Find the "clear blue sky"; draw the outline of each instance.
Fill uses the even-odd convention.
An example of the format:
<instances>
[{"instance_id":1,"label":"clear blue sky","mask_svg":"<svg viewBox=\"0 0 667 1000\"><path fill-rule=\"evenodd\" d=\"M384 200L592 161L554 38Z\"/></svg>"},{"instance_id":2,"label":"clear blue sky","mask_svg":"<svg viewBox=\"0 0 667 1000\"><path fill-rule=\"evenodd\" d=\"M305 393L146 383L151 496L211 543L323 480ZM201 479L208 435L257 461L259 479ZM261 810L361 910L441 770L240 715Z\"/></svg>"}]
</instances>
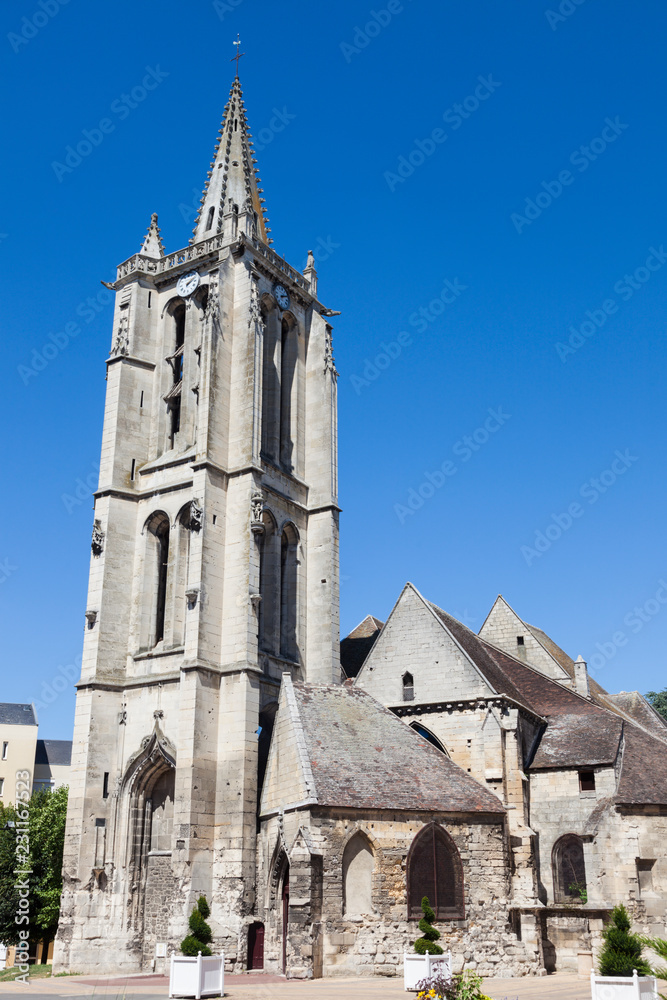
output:
<instances>
[{"instance_id":1,"label":"clear blue sky","mask_svg":"<svg viewBox=\"0 0 667 1000\"><path fill-rule=\"evenodd\" d=\"M619 0L561 4L571 15L547 16L547 4L486 0L452 3L342 0L334 5L245 0L178 2L16 0L3 6L0 45L5 94L1 260L5 415L0 600L3 614L2 701L38 700L81 654L95 473L99 450L112 308L97 297L118 263L136 252L154 210L169 251L185 246L233 74L231 41L242 34L241 77L277 250L301 268L308 248L318 249L321 298L343 314L335 323L340 419L342 634L368 613L385 618L406 580L477 630L499 591L526 620L546 629L567 651L597 664L596 678L610 690L665 687L666 600L664 371L667 292L665 142L667 9L656 1L634 9ZM74 701L71 682L41 714L42 736L70 736ZM67 148L83 141L85 129L96 144L65 172ZM64 335L69 323L80 332L64 346Z\"/></svg>"}]
</instances>

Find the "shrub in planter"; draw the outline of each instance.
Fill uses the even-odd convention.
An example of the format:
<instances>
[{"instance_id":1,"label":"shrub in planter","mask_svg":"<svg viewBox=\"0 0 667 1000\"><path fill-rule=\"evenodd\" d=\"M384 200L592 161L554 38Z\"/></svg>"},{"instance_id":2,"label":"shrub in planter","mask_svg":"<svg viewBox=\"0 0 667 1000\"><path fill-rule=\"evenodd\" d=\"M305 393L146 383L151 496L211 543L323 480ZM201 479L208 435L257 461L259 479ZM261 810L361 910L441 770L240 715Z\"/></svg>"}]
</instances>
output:
<instances>
[{"instance_id":1,"label":"shrub in planter","mask_svg":"<svg viewBox=\"0 0 667 1000\"><path fill-rule=\"evenodd\" d=\"M189 918L189 927L191 932L181 943L181 951L184 955L196 957L200 951L203 956L211 956L212 952L208 946L212 939L212 932L205 920L211 912L205 897L201 895Z\"/></svg>"},{"instance_id":2,"label":"shrub in planter","mask_svg":"<svg viewBox=\"0 0 667 1000\"><path fill-rule=\"evenodd\" d=\"M603 976L623 976L632 977L635 968L639 976L651 975L651 969L649 964L641 955L643 942L640 936L630 933L631 921L623 904L613 907L611 922L603 931L604 945L599 957L599 973Z\"/></svg>"},{"instance_id":3,"label":"shrub in planter","mask_svg":"<svg viewBox=\"0 0 667 1000\"><path fill-rule=\"evenodd\" d=\"M431 921L435 919L435 913L429 904L428 897L424 896L421 902L421 907L424 915L420 920L418 926L423 935L414 942L414 949L417 954L431 954L436 955L443 954L443 948L434 943L440 938L440 933L432 926Z\"/></svg>"},{"instance_id":4,"label":"shrub in planter","mask_svg":"<svg viewBox=\"0 0 667 1000\"><path fill-rule=\"evenodd\" d=\"M435 974L422 980L417 983L417 1000L457 1000L457 985L455 979L442 974L440 971Z\"/></svg>"}]
</instances>

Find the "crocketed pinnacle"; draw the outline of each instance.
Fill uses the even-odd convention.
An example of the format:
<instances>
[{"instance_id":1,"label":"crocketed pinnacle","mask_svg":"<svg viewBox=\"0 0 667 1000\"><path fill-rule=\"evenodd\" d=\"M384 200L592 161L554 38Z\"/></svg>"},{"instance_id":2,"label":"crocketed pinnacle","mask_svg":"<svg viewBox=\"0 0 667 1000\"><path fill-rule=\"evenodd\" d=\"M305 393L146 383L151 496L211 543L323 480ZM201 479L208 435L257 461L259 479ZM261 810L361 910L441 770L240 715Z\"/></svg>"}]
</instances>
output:
<instances>
[{"instance_id":1,"label":"crocketed pinnacle","mask_svg":"<svg viewBox=\"0 0 667 1000\"><path fill-rule=\"evenodd\" d=\"M158 217L157 213L153 213L151 217L151 222L149 226L140 251L141 254L152 258L159 258L164 256L164 248L158 224Z\"/></svg>"},{"instance_id":2,"label":"crocketed pinnacle","mask_svg":"<svg viewBox=\"0 0 667 1000\"><path fill-rule=\"evenodd\" d=\"M225 225L233 225L232 214L248 211L256 214L256 233L265 243L272 243L267 226L268 221L263 206L262 190L258 185L261 180L258 174L251 135L249 131L239 78L235 77L232 85L219 132L219 138L215 148L215 157L210 166L191 242L196 243L214 234L223 232Z\"/></svg>"}]
</instances>

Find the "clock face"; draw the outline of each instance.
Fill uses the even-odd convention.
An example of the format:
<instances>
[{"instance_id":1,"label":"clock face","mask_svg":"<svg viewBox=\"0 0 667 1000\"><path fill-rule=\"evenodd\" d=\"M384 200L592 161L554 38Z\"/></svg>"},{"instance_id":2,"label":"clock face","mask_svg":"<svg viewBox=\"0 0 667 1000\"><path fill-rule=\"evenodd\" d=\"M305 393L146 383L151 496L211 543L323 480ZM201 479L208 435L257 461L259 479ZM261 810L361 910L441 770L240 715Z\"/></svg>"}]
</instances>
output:
<instances>
[{"instance_id":1,"label":"clock face","mask_svg":"<svg viewBox=\"0 0 667 1000\"><path fill-rule=\"evenodd\" d=\"M274 286L274 296L281 310L283 311L289 307L290 301L288 293L282 285L278 284Z\"/></svg>"},{"instance_id":2,"label":"clock face","mask_svg":"<svg viewBox=\"0 0 667 1000\"><path fill-rule=\"evenodd\" d=\"M180 277L177 284L177 291L180 296L186 297L192 294L197 288L200 282L200 275L196 272L190 272L192 273Z\"/></svg>"}]
</instances>

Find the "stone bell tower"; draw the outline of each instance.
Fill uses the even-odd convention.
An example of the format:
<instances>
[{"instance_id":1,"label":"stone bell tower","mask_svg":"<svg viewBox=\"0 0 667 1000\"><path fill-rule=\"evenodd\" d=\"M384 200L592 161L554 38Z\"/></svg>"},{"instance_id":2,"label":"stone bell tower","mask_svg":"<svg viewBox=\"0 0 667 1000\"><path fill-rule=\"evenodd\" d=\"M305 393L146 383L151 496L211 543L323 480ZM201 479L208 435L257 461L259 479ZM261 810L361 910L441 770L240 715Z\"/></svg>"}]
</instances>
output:
<instances>
[{"instance_id":1,"label":"stone bell tower","mask_svg":"<svg viewBox=\"0 0 667 1000\"><path fill-rule=\"evenodd\" d=\"M302 274L273 252L238 75L232 84L191 243L175 253L165 253L155 214L140 251L117 268L114 324L108 374L99 486L96 495L82 674L78 687L64 869L64 890L55 957L58 969L109 971L166 968L166 955L183 939L194 900L203 892L210 901L214 948L223 948L230 964L243 963L247 927L255 911L257 802L282 673L314 682L339 682L336 378L328 310L320 304L312 254Z\"/></svg>"}]
</instances>

